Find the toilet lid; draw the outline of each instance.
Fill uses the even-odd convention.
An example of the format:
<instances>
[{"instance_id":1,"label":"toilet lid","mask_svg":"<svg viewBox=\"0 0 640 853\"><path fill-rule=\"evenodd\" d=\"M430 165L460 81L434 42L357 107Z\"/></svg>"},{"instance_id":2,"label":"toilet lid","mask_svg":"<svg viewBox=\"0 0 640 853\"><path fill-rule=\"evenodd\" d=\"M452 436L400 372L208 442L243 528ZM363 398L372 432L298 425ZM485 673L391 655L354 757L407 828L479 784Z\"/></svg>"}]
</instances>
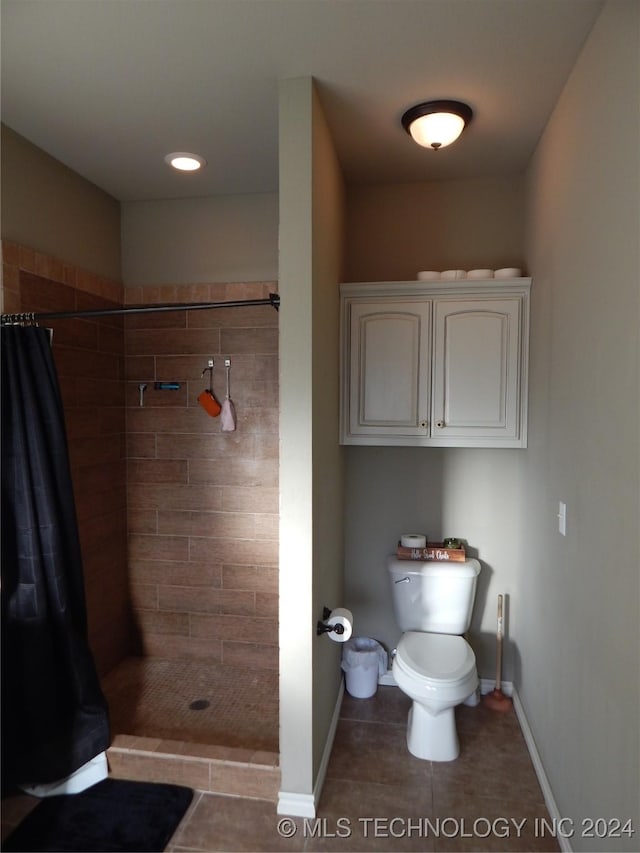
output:
<instances>
[{"instance_id":1,"label":"toilet lid","mask_svg":"<svg viewBox=\"0 0 640 853\"><path fill-rule=\"evenodd\" d=\"M460 636L441 634L433 634L409 631L403 635L397 648L397 656L407 670L412 671L419 677L452 683L465 679L476 665L475 656L469 644Z\"/></svg>"}]
</instances>

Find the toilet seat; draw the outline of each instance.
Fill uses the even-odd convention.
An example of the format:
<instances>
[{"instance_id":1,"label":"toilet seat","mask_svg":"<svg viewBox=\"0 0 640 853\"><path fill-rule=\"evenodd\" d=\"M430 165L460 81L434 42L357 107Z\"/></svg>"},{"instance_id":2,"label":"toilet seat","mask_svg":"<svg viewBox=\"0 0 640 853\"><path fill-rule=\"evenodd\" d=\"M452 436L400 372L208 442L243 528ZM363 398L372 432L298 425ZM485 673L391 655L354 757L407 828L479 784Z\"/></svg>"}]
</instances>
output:
<instances>
[{"instance_id":1,"label":"toilet seat","mask_svg":"<svg viewBox=\"0 0 640 853\"><path fill-rule=\"evenodd\" d=\"M429 684L452 687L465 682L475 670L476 660L472 649L462 636L408 631L402 636L397 648L395 661L406 674Z\"/></svg>"}]
</instances>

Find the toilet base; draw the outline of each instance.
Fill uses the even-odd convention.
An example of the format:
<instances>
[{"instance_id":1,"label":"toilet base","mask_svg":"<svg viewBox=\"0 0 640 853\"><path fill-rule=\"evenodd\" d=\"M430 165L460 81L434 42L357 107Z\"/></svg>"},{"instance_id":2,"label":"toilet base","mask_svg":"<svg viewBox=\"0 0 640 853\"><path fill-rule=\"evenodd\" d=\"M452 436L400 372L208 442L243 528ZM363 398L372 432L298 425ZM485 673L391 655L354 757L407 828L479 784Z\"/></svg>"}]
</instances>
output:
<instances>
[{"instance_id":1,"label":"toilet base","mask_svg":"<svg viewBox=\"0 0 640 853\"><path fill-rule=\"evenodd\" d=\"M425 707L414 701L409 711L407 733L407 745L411 754L420 759L442 762L455 760L459 754L459 744L455 722L454 706L447 708L434 715L430 713Z\"/></svg>"}]
</instances>

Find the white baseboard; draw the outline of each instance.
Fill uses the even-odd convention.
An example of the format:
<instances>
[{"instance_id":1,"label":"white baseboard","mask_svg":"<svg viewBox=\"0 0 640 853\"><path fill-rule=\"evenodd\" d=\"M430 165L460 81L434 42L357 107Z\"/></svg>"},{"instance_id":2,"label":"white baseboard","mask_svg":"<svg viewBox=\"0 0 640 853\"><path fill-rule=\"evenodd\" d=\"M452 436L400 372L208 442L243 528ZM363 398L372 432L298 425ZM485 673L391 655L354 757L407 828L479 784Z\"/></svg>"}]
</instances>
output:
<instances>
[{"instance_id":1,"label":"white baseboard","mask_svg":"<svg viewBox=\"0 0 640 853\"><path fill-rule=\"evenodd\" d=\"M482 695L492 692L494 690L496 683L493 679L480 678L480 691ZM502 692L506 696L512 697L513 693L513 684L510 682L501 681L500 688Z\"/></svg>"},{"instance_id":2,"label":"white baseboard","mask_svg":"<svg viewBox=\"0 0 640 853\"><path fill-rule=\"evenodd\" d=\"M279 791L277 807L277 814L282 815L301 817L314 818L316 813L314 794L302 794L290 792Z\"/></svg>"},{"instance_id":3,"label":"white baseboard","mask_svg":"<svg viewBox=\"0 0 640 853\"><path fill-rule=\"evenodd\" d=\"M554 825L558 825L562 818L556 802L530 727L521 701L517 689L513 688L513 703L516 714L541 788L546 806L551 820ZM572 849L569 839L558 833L557 840L563 853L572 853Z\"/></svg>"},{"instance_id":4,"label":"white baseboard","mask_svg":"<svg viewBox=\"0 0 640 853\"><path fill-rule=\"evenodd\" d=\"M315 818L318 804L324 783L339 720L340 712L344 691L344 679L341 679L336 702L317 775L312 794L300 794L292 792L279 791L277 813L289 816Z\"/></svg>"}]
</instances>

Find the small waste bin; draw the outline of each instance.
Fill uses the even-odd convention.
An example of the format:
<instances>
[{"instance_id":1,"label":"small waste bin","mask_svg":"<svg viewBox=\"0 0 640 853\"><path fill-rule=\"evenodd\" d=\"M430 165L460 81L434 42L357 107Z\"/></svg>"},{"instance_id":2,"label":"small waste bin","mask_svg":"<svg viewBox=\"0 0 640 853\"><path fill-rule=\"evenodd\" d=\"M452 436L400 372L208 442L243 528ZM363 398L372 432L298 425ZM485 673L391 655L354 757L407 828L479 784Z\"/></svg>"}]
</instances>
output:
<instances>
[{"instance_id":1,"label":"small waste bin","mask_svg":"<svg viewBox=\"0 0 640 853\"><path fill-rule=\"evenodd\" d=\"M376 694L379 675L386 674L388 663L387 651L374 639L363 637L350 638L343 646L341 667L345 673L346 689L351 696L358 698L368 698Z\"/></svg>"}]
</instances>

